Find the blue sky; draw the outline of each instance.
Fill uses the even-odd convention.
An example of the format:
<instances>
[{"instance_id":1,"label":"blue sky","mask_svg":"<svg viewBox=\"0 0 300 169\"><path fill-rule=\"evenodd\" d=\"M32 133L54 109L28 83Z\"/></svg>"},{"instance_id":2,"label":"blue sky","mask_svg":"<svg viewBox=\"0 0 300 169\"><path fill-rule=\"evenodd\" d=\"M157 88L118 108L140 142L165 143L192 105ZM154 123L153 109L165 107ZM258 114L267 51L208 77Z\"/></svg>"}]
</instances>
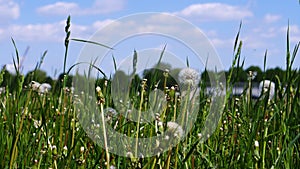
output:
<instances>
[{"instance_id":1,"label":"blue sky","mask_svg":"<svg viewBox=\"0 0 300 169\"><path fill-rule=\"evenodd\" d=\"M22 61L23 73L33 69L44 51L49 50L42 67L50 76L57 77L57 73L62 72L64 49L64 44L63 42L65 35L64 31L65 21L68 15L71 15L71 37L76 38L88 39L100 28L121 17L143 12L161 12L173 14L186 20L198 27L205 34L215 47L223 64L225 69L228 69L233 57L233 43L241 20L242 22L241 39L243 43L242 56L245 60L245 67L252 65L263 66L263 59L265 51L268 50L267 64L269 68L280 67L285 69L286 35L287 26L289 21L290 29L291 48L300 41L300 6L298 0L280 1L282 0L233 0L211 1L200 1L192 0L188 1L170 0L162 1L154 0L150 2L143 1L121 0L105 0L83 1L76 0L60 1L49 0L37 1L13 0L0 0L0 65L2 66L6 64L8 69L12 69L12 58L14 55L14 49L11 41L11 37L15 40L21 56ZM82 48L83 44L71 41L69 51L68 66L75 63ZM131 42L130 47L139 49L139 42ZM300 68L300 60L298 56L293 67ZM116 56L117 62L121 61L123 56ZM28 46L30 48L24 57L23 55ZM186 58L185 54L177 53ZM163 43L160 45L152 47L162 47Z\"/></svg>"}]
</instances>

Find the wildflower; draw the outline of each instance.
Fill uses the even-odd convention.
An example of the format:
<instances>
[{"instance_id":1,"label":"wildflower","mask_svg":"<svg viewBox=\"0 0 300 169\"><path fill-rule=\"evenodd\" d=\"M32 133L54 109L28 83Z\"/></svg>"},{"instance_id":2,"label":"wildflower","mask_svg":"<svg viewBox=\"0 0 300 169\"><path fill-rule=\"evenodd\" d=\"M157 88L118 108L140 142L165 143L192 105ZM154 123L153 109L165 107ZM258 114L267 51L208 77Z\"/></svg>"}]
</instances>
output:
<instances>
[{"instance_id":1,"label":"wildflower","mask_svg":"<svg viewBox=\"0 0 300 169\"><path fill-rule=\"evenodd\" d=\"M178 76L180 84L182 84L186 86L190 86L191 88L195 88L198 84L200 78L200 74L195 70L190 68L185 68L180 71Z\"/></svg>"},{"instance_id":2,"label":"wildflower","mask_svg":"<svg viewBox=\"0 0 300 169\"><path fill-rule=\"evenodd\" d=\"M82 145L80 148L80 152L83 153L84 151L84 147Z\"/></svg>"},{"instance_id":3,"label":"wildflower","mask_svg":"<svg viewBox=\"0 0 300 169\"><path fill-rule=\"evenodd\" d=\"M101 87L97 86L96 89L97 92L99 93L101 91Z\"/></svg>"},{"instance_id":4,"label":"wildflower","mask_svg":"<svg viewBox=\"0 0 300 169\"><path fill-rule=\"evenodd\" d=\"M248 75L248 80L252 80L257 76L257 72L256 71L252 72L254 71L249 71L247 77Z\"/></svg>"},{"instance_id":5,"label":"wildflower","mask_svg":"<svg viewBox=\"0 0 300 169\"><path fill-rule=\"evenodd\" d=\"M5 93L5 87L0 87L0 94Z\"/></svg>"},{"instance_id":6,"label":"wildflower","mask_svg":"<svg viewBox=\"0 0 300 169\"><path fill-rule=\"evenodd\" d=\"M68 150L68 149L66 145L62 148L66 151Z\"/></svg>"},{"instance_id":7,"label":"wildflower","mask_svg":"<svg viewBox=\"0 0 300 169\"><path fill-rule=\"evenodd\" d=\"M158 126L163 126L163 123L162 122L158 122Z\"/></svg>"},{"instance_id":8,"label":"wildflower","mask_svg":"<svg viewBox=\"0 0 300 169\"><path fill-rule=\"evenodd\" d=\"M254 145L255 147L259 147L259 142L256 140L255 139Z\"/></svg>"},{"instance_id":9,"label":"wildflower","mask_svg":"<svg viewBox=\"0 0 300 169\"><path fill-rule=\"evenodd\" d=\"M35 128L39 128L42 124L43 123L39 120L34 120L34 126Z\"/></svg>"},{"instance_id":10,"label":"wildflower","mask_svg":"<svg viewBox=\"0 0 300 169\"><path fill-rule=\"evenodd\" d=\"M65 145L63 148L63 153L66 157L67 156L68 150L67 146Z\"/></svg>"}]
</instances>

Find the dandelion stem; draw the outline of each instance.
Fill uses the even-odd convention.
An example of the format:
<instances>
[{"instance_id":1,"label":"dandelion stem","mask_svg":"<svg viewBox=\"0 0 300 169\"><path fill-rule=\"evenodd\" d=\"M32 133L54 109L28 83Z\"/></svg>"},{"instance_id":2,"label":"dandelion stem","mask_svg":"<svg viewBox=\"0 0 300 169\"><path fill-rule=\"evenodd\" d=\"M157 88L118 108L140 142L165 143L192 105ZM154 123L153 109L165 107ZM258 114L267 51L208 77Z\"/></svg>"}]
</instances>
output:
<instances>
[{"instance_id":1,"label":"dandelion stem","mask_svg":"<svg viewBox=\"0 0 300 169\"><path fill-rule=\"evenodd\" d=\"M109 169L110 167L110 160L108 148L107 143L107 136L105 123L104 112L103 107L103 103L100 103L101 112L102 126L103 124L102 128L103 126L104 143L106 155L106 161L107 163L106 168Z\"/></svg>"}]
</instances>

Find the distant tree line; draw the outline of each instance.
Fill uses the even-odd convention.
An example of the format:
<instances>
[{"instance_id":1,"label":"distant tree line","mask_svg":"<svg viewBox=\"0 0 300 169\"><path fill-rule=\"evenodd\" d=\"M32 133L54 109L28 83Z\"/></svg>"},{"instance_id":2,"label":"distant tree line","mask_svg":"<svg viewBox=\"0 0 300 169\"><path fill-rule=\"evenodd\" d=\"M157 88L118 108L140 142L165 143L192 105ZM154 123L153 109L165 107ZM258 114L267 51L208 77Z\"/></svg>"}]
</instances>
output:
<instances>
[{"instance_id":1,"label":"distant tree line","mask_svg":"<svg viewBox=\"0 0 300 169\"><path fill-rule=\"evenodd\" d=\"M246 69L234 67L222 73L225 73L226 78L228 77L229 73L232 69L232 83L243 83L248 81L250 70L254 75L252 81L258 83L264 79L275 81L286 82L286 71L278 67L269 69L265 71L261 70L261 68L257 66L251 66ZM170 65L165 64L158 69L145 69L141 76L135 75L131 78L137 87L143 79L147 79L147 85L152 88L156 87L161 88L165 85L169 87L176 85L176 76L180 70L178 69L171 69ZM23 87L28 87L28 84L32 81L36 81L40 83L47 83L51 85L54 91L58 91L63 86L62 82L65 74L60 74L57 79L53 79L52 77L48 76L46 72L42 70L35 70L29 72L25 75L24 80ZM8 89L10 92L15 90L17 86L16 81L17 78L15 74L13 74L8 71L3 67L1 71L2 76L2 83L0 83L0 87L4 87L8 86ZM201 82L203 82L209 86L210 84L210 80L208 75L209 71L206 70L201 73ZM295 79L295 80L300 81L300 72L294 69L291 73ZM73 76L69 75L65 86L72 87L72 80ZM98 79L95 83L104 83L103 79ZM116 74L123 74L124 78L126 76L124 72L116 72ZM165 70L169 70L166 75Z\"/></svg>"},{"instance_id":2,"label":"distant tree line","mask_svg":"<svg viewBox=\"0 0 300 169\"><path fill-rule=\"evenodd\" d=\"M286 71L278 67L274 68L271 68L264 71L259 67L257 66L251 66L246 69L244 69L240 67L236 67L230 68L228 71L222 72L225 73L226 79L229 75L229 72L232 71L232 75L231 80L232 83L243 83L248 81L250 71L253 73L252 82L256 82L258 83L263 80L266 79L273 81L281 80L280 81L280 82L284 82L288 79L286 79ZM209 82L208 71L204 71L201 75L201 79L208 84L209 84ZM300 72L296 70L292 70L291 74L292 74L295 79L299 81L300 80L299 78Z\"/></svg>"}]
</instances>

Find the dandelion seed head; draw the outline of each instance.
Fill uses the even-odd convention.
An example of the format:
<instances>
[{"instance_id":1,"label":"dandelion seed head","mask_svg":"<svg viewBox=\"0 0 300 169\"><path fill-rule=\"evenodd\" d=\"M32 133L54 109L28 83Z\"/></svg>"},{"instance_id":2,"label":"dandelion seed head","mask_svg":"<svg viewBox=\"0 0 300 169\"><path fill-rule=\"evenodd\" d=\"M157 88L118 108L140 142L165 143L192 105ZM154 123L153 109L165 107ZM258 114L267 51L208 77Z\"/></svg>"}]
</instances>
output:
<instances>
[{"instance_id":1,"label":"dandelion seed head","mask_svg":"<svg viewBox=\"0 0 300 169\"><path fill-rule=\"evenodd\" d=\"M187 86L193 87L193 88L197 86L198 83L200 78L200 74L195 70L190 68L185 68L180 71L178 76L179 80L180 83Z\"/></svg>"},{"instance_id":2,"label":"dandelion seed head","mask_svg":"<svg viewBox=\"0 0 300 169\"><path fill-rule=\"evenodd\" d=\"M131 157L129 158L133 157L132 151L131 153L130 151L126 153L126 157Z\"/></svg>"},{"instance_id":3,"label":"dandelion seed head","mask_svg":"<svg viewBox=\"0 0 300 169\"><path fill-rule=\"evenodd\" d=\"M167 122L167 128L171 130L172 131L174 131L174 137L175 135L180 138L184 135L184 132L181 126L175 122Z\"/></svg>"}]
</instances>

